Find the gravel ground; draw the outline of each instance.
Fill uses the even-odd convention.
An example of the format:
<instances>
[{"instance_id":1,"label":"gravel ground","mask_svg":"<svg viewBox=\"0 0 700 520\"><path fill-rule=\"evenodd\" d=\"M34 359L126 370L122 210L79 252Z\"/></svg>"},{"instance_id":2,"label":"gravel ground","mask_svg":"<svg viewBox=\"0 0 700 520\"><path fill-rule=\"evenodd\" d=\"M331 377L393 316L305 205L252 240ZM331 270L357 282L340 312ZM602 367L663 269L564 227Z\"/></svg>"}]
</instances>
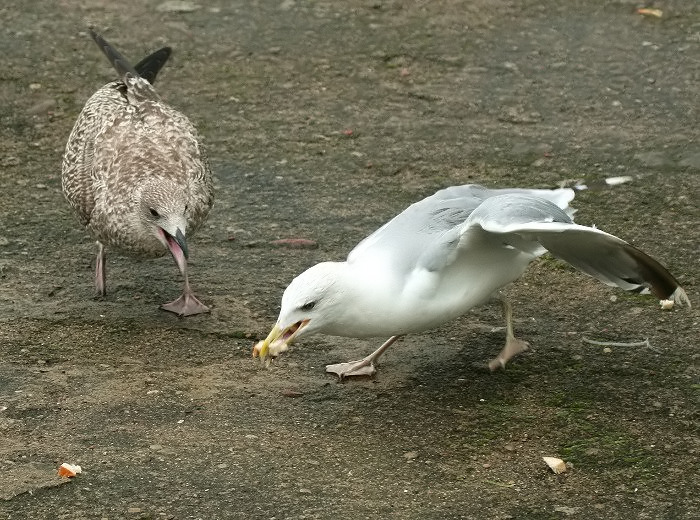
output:
<instances>
[{"instance_id":1,"label":"gravel ground","mask_svg":"<svg viewBox=\"0 0 700 520\"><path fill-rule=\"evenodd\" d=\"M430 519L695 518L700 509L698 411L698 324L700 4L692 0L655 2L661 17L638 14L636 1L323 1L281 0L192 2L73 0L31 3L7 0L0 5L2 58L0 73L0 448L0 518L289 519L372 518ZM490 374L484 364L500 350L504 337L499 305L486 305L439 329L407 337L385 355L375 377L339 383L322 366L366 355L380 342L317 337L298 343L267 370L250 357L251 347L275 322L283 289L295 275L318 261L343 258L358 241L411 203L445 186L475 182L493 186L552 187L584 181L590 188L576 196L577 221L617 234L659 259L679 278L696 307L661 311L656 300L615 291L550 258L541 258L508 292L514 303L516 333L534 347L501 372ZM217 200L205 228L191 242L191 283L212 314L181 319L158 310L158 304L177 296L182 284L171 258L138 261L115 253L108 258L110 295L104 300L92 300L93 244L72 215L60 191L60 163L67 136L86 98L115 75L85 31L92 23L133 62L166 43L175 49L156 86L163 98L190 117L204 136L216 178ZM55 476L61 462L80 463L84 472L70 482ZM593 346L581 339L620 342L650 341L643 347ZM541 456L560 456L570 468L556 476ZM276 239L312 240L316 248L279 247ZM606 177L631 176L629 183L606 187Z\"/></svg>"}]
</instances>

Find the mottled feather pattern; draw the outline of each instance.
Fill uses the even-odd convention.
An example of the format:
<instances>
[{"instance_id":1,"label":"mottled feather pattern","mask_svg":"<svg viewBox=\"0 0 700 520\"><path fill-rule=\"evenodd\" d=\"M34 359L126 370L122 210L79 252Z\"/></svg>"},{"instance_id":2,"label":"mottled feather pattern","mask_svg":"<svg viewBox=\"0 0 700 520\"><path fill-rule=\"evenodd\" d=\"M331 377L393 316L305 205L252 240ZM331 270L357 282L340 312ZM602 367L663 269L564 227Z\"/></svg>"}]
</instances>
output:
<instances>
[{"instance_id":1,"label":"mottled feather pattern","mask_svg":"<svg viewBox=\"0 0 700 520\"><path fill-rule=\"evenodd\" d=\"M137 106L141 103L148 100L158 102L159 104L163 104L159 96L151 84L143 78L127 73L124 78L124 83L126 87L126 93L127 99L130 105Z\"/></svg>"},{"instance_id":2,"label":"mottled feather pattern","mask_svg":"<svg viewBox=\"0 0 700 520\"><path fill-rule=\"evenodd\" d=\"M91 218L95 202L95 194L101 189L99 185L100 179L93 176L93 168L95 140L97 135L104 127L108 126L125 103L125 96L119 91L125 87L119 80L108 84L101 88L89 98L79 116L68 139L62 165L62 187L64 194L79 218L81 224L87 225Z\"/></svg>"},{"instance_id":3,"label":"mottled feather pattern","mask_svg":"<svg viewBox=\"0 0 700 520\"><path fill-rule=\"evenodd\" d=\"M191 236L204 222L213 203L213 185L206 155L195 129L186 116L162 102L151 85L146 80L126 73L124 80L112 82L99 89L87 102L77 121L69 138L63 163L63 191L82 223L96 240L136 255L151 256L165 255L167 251L152 233L147 233L140 221L137 208L139 194L146 184L156 191L161 191L164 200L171 196L186 202L187 235Z\"/></svg>"}]
</instances>

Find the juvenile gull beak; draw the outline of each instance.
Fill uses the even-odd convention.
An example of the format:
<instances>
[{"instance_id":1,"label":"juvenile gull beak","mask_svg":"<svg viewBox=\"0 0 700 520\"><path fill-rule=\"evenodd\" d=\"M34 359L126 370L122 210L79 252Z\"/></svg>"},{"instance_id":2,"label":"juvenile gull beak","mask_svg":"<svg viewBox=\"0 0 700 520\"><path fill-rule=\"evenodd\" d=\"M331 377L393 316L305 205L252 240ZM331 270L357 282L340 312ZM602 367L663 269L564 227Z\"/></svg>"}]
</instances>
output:
<instances>
[{"instance_id":1,"label":"juvenile gull beak","mask_svg":"<svg viewBox=\"0 0 700 520\"><path fill-rule=\"evenodd\" d=\"M172 302L161 305L161 308L167 311L172 312L180 316L187 316L196 314L209 312L209 308L200 302L193 293L189 284L187 265L188 253L188 249L185 236L181 229L178 227L174 235L161 228L160 229L170 251L180 271L184 278L184 283L183 294L177 299Z\"/></svg>"},{"instance_id":2,"label":"juvenile gull beak","mask_svg":"<svg viewBox=\"0 0 700 520\"><path fill-rule=\"evenodd\" d=\"M311 321L307 319L296 322L289 326L283 329L277 323L272 329L265 340L258 342L253 348L253 357L259 357L268 364L271 359L276 357L282 352L286 351L296 335Z\"/></svg>"},{"instance_id":3,"label":"juvenile gull beak","mask_svg":"<svg viewBox=\"0 0 700 520\"><path fill-rule=\"evenodd\" d=\"M180 247L184 255L185 259L188 259L188 250L186 240L184 234L180 228L178 228L175 235L174 240Z\"/></svg>"},{"instance_id":4,"label":"juvenile gull beak","mask_svg":"<svg viewBox=\"0 0 700 520\"><path fill-rule=\"evenodd\" d=\"M183 275L186 274L188 254L188 249L185 236L181 229L178 227L174 235L162 228L160 230L175 261L180 271Z\"/></svg>"}]
</instances>

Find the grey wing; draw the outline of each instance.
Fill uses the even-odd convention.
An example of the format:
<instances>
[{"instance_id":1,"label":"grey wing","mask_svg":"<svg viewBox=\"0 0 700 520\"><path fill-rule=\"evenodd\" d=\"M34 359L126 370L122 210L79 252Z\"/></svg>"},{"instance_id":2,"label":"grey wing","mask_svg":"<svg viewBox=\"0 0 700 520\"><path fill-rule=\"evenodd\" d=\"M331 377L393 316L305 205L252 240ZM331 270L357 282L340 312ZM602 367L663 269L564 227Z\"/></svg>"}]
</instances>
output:
<instances>
[{"instance_id":1,"label":"grey wing","mask_svg":"<svg viewBox=\"0 0 700 520\"><path fill-rule=\"evenodd\" d=\"M569 215L573 214L573 210L567 204L575 197L572 189L489 189L479 185L469 184L445 188L412 205L362 241L352 250L347 261L356 261L364 255L376 253L380 250L400 251L404 257L408 256L417 262L423 262L428 269L437 269L452 258L449 253L450 244L456 247L459 240L459 230L471 213L487 199L504 194L524 194L540 197L550 201Z\"/></svg>"},{"instance_id":2,"label":"grey wing","mask_svg":"<svg viewBox=\"0 0 700 520\"><path fill-rule=\"evenodd\" d=\"M464 199L474 201L479 204L489 198L501 195L527 195L545 199L553 203L558 207L563 210L571 217L575 211L567 205L575 198L575 191L569 188L551 189L506 188L499 188L493 189L484 187L480 185L471 184L469 185L453 186L438 191L433 197L439 200L460 199Z\"/></svg>"},{"instance_id":3,"label":"grey wing","mask_svg":"<svg viewBox=\"0 0 700 520\"><path fill-rule=\"evenodd\" d=\"M660 299L672 299L678 303L690 303L685 293L678 282L669 271L653 258L619 238L594 228L574 224L566 214L552 203L540 198L527 195L510 194L490 198L472 213L462 230L462 237L469 237L472 230L479 229L498 240L503 246L538 255L545 250L608 285L619 287L625 290L641 292L647 289ZM467 247L469 241L465 239L459 247Z\"/></svg>"},{"instance_id":4,"label":"grey wing","mask_svg":"<svg viewBox=\"0 0 700 520\"><path fill-rule=\"evenodd\" d=\"M436 239L445 232L464 222L481 201L478 197L472 195L470 185L442 189L433 195L413 204L359 243L348 255L348 262L358 261L365 255L375 256L394 252L401 257L402 262L416 262L426 249L430 248Z\"/></svg>"}]
</instances>

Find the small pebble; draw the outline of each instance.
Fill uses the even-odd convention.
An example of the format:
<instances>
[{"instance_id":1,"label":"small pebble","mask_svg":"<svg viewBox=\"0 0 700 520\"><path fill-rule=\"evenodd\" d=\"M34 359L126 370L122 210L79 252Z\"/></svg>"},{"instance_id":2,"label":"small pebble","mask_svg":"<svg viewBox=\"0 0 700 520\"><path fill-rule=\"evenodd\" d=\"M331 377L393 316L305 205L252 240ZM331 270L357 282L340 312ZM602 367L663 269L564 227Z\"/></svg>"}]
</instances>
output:
<instances>
[{"instance_id":1,"label":"small pebble","mask_svg":"<svg viewBox=\"0 0 700 520\"><path fill-rule=\"evenodd\" d=\"M27 113L34 115L42 113L49 111L54 108L55 108L56 104L55 100L51 99L47 99L39 102L27 109Z\"/></svg>"}]
</instances>

